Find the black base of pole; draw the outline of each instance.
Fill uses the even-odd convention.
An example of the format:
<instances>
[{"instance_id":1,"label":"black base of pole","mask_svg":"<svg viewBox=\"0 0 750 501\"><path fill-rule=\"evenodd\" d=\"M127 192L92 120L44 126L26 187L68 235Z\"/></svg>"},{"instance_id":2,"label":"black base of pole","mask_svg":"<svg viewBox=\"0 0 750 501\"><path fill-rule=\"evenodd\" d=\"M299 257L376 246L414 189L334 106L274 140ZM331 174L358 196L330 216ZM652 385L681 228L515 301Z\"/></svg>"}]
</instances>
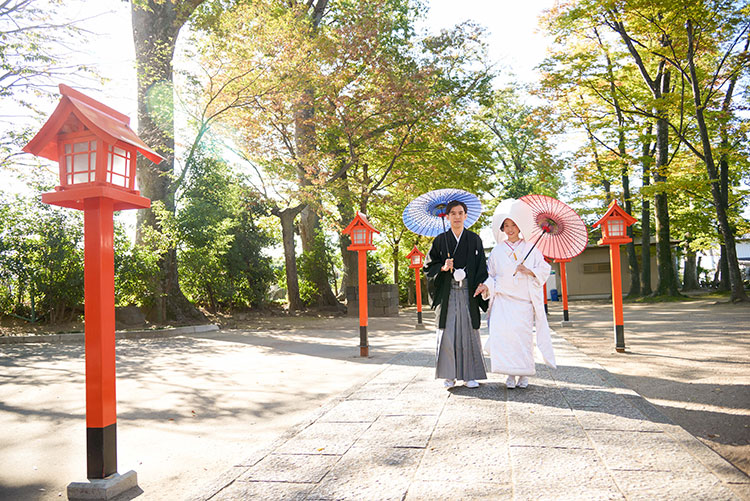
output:
<instances>
[{"instance_id":1,"label":"black base of pole","mask_svg":"<svg viewBox=\"0 0 750 501\"><path fill-rule=\"evenodd\" d=\"M360 326L360 356L365 357L369 356L369 347L367 337L367 326Z\"/></svg>"},{"instance_id":2,"label":"black base of pole","mask_svg":"<svg viewBox=\"0 0 750 501\"><path fill-rule=\"evenodd\" d=\"M548 314L548 304L546 303L545 302L544 307L545 313Z\"/></svg>"},{"instance_id":3,"label":"black base of pole","mask_svg":"<svg viewBox=\"0 0 750 501\"><path fill-rule=\"evenodd\" d=\"M87 479L103 479L117 472L116 422L110 425L102 428L87 428Z\"/></svg>"},{"instance_id":4,"label":"black base of pole","mask_svg":"<svg viewBox=\"0 0 750 501\"><path fill-rule=\"evenodd\" d=\"M417 312L417 316L418 324L422 324L423 322L422 316L422 312Z\"/></svg>"},{"instance_id":5,"label":"black base of pole","mask_svg":"<svg viewBox=\"0 0 750 501\"><path fill-rule=\"evenodd\" d=\"M563 311L563 320L565 321L569 321L569 313L567 309L566 309L564 310Z\"/></svg>"},{"instance_id":6,"label":"black base of pole","mask_svg":"<svg viewBox=\"0 0 750 501\"><path fill-rule=\"evenodd\" d=\"M615 338L616 346L615 348L617 352L625 352L624 329L624 325L615 325Z\"/></svg>"}]
</instances>

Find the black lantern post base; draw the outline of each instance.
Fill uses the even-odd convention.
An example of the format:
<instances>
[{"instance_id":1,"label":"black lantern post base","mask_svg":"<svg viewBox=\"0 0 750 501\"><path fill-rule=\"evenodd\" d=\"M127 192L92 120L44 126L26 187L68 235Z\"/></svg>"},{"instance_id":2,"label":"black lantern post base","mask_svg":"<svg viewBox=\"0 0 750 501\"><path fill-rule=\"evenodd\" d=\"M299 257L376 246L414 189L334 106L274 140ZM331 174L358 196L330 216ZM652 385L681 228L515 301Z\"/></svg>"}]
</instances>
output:
<instances>
[{"instance_id":1,"label":"black lantern post base","mask_svg":"<svg viewBox=\"0 0 750 501\"><path fill-rule=\"evenodd\" d=\"M423 323L422 311L418 311L417 314L417 323L415 327L417 329L424 329L426 328Z\"/></svg>"},{"instance_id":2,"label":"black lantern post base","mask_svg":"<svg viewBox=\"0 0 750 501\"><path fill-rule=\"evenodd\" d=\"M362 326L361 324L360 329L360 357L369 357L369 348L367 336L367 326Z\"/></svg>"},{"instance_id":3,"label":"black lantern post base","mask_svg":"<svg viewBox=\"0 0 750 501\"><path fill-rule=\"evenodd\" d=\"M88 427L86 431L87 433L87 478L92 479L102 479L117 473L117 451L116 422L110 425L102 428Z\"/></svg>"},{"instance_id":4,"label":"black lantern post base","mask_svg":"<svg viewBox=\"0 0 750 501\"><path fill-rule=\"evenodd\" d=\"M624 329L624 325L615 325L615 334L616 352L621 353L625 352Z\"/></svg>"}]
</instances>

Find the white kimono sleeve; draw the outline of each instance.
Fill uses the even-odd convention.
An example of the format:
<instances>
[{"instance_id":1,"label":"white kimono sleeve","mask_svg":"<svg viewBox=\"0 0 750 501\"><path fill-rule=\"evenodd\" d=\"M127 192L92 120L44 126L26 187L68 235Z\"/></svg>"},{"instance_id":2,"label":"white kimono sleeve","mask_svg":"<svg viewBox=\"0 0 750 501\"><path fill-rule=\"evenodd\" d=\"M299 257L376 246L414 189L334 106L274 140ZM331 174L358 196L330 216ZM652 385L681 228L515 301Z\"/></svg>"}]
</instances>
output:
<instances>
[{"instance_id":1,"label":"white kimono sleeve","mask_svg":"<svg viewBox=\"0 0 750 501\"><path fill-rule=\"evenodd\" d=\"M496 257L497 246L491 252L487 262L488 268L488 277L483 284L487 286L488 290L482 293L482 298L486 300L493 298L496 288L496 282L495 277L497 276Z\"/></svg>"},{"instance_id":2,"label":"white kimono sleeve","mask_svg":"<svg viewBox=\"0 0 750 501\"><path fill-rule=\"evenodd\" d=\"M525 264L528 269L534 274L531 278L533 285L540 288L544 286L550 274L551 268L550 264L546 262L542 254L538 249L534 248L531 253Z\"/></svg>"}]
</instances>

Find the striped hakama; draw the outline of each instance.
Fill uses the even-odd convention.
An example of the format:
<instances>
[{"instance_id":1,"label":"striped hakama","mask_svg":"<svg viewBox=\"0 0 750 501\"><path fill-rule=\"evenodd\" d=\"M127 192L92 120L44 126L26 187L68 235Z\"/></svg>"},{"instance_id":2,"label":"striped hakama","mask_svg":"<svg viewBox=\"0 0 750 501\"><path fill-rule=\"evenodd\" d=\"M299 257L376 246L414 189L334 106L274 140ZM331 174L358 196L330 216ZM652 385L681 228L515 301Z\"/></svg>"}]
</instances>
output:
<instances>
[{"instance_id":1,"label":"striped hakama","mask_svg":"<svg viewBox=\"0 0 750 501\"><path fill-rule=\"evenodd\" d=\"M469 310L468 285L467 279L460 283L451 279L451 285L445 329L437 329L436 378L449 379L456 379L466 381L487 378L481 346L479 330L472 328ZM439 309L437 313L438 319L440 314Z\"/></svg>"}]
</instances>

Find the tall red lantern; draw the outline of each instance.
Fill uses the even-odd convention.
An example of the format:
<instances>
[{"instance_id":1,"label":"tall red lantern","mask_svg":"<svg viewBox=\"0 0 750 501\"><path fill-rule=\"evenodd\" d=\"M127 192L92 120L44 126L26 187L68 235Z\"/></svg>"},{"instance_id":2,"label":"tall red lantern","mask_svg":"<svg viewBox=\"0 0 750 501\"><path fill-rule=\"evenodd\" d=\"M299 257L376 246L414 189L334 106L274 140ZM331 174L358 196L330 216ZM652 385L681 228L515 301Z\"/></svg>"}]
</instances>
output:
<instances>
[{"instance_id":1,"label":"tall red lantern","mask_svg":"<svg viewBox=\"0 0 750 501\"><path fill-rule=\"evenodd\" d=\"M630 242L631 238L627 236L627 227L635 223L636 219L618 205L617 200L613 200L610 204L606 213L592 227L601 226L603 235L598 244L610 246L610 255L612 290L615 343L616 352L625 352L623 313L622 308L622 292L620 254L619 246Z\"/></svg>"},{"instance_id":2,"label":"tall red lantern","mask_svg":"<svg viewBox=\"0 0 750 501\"><path fill-rule=\"evenodd\" d=\"M128 117L78 91L61 84L59 88L62 98L53 113L32 140L22 149L26 152L58 162L60 183L53 192L42 194L42 202L84 211L84 245L86 408L87 442L87 478L93 482L103 478L112 482L96 482L109 496L135 486L135 471L121 476L117 475L115 364L115 322L113 224L113 211L150 208L150 200L142 196L135 188L136 156L138 152L157 164L164 159L151 149L130 129ZM76 497L71 488L83 485L87 493L92 491L90 484L73 484L69 486L69 497Z\"/></svg>"},{"instance_id":3,"label":"tall red lantern","mask_svg":"<svg viewBox=\"0 0 750 501\"><path fill-rule=\"evenodd\" d=\"M421 283L421 269L423 265L423 261L425 254L421 253L415 245L406 257L409 261L409 268L414 269L415 270L416 292L417 316L417 323L416 328L424 328L422 317L422 306Z\"/></svg>"},{"instance_id":4,"label":"tall red lantern","mask_svg":"<svg viewBox=\"0 0 750 501\"><path fill-rule=\"evenodd\" d=\"M563 304L563 319L560 326L570 326L571 324L569 317L568 302L567 285L566 264L572 260L569 258L567 259L556 259L553 261L560 264L560 270L561 292Z\"/></svg>"},{"instance_id":5,"label":"tall red lantern","mask_svg":"<svg viewBox=\"0 0 750 501\"><path fill-rule=\"evenodd\" d=\"M365 357L369 356L369 347L367 335L368 316L367 299L367 278L366 251L376 249L372 242L373 233L381 233L368 222L366 215L358 211L354 218L347 227L343 230L343 234L349 235L352 243L346 249L358 252L358 276L360 335L360 356Z\"/></svg>"},{"instance_id":6,"label":"tall red lantern","mask_svg":"<svg viewBox=\"0 0 750 501\"><path fill-rule=\"evenodd\" d=\"M545 282L543 286L543 292L544 306L545 314L549 314L548 307L547 287L547 283ZM545 262L549 263L553 260L544 256Z\"/></svg>"}]
</instances>

